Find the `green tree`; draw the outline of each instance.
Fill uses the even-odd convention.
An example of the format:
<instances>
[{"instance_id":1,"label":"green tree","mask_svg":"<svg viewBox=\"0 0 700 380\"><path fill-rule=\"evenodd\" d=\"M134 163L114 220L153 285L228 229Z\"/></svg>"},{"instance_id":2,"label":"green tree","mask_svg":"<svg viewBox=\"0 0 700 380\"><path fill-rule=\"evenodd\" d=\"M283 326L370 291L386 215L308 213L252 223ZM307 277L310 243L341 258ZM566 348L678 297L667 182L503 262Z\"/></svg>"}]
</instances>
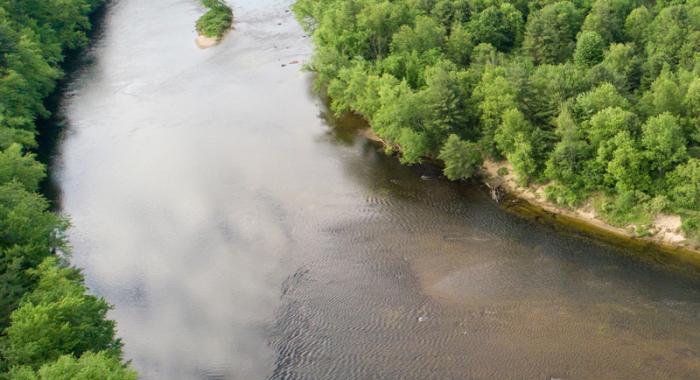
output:
<instances>
[{"instance_id":1,"label":"green tree","mask_svg":"<svg viewBox=\"0 0 700 380\"><path fill-rule=\"evenodd\" d=\"M527 185L536 174L538 168L537 161L535 157L535 149L532 142L524 133L518 133L515 137L515 143L513 152L507 155L508 160L512 163L515 172L521 185Z\"/></svg>"},{"instance_id":2,"label":"green tree","mask_svg":"<svg viewBox=\"0 0 700 380\"><path fill-rule=\"evenodd\" d=\"M560 1L548 5L530 15L527 22L524 41L524 47L536 63L548 63L553 64L563 62L571 56L575 46L575 37L580 28L582 14L571 1Z\"/></svg>"},{"instance_id":3,"label":"green tree","mask_svg":"<svg viewBox=\"0 0 700 380\"><path fill-rule=\"evenodd\" d=\"M21 184L27 191L33 191L37 189L40 182L45 177L45 169L35 158L34 154L23 155L21 147L17 144L13 144L4 151L0 152L0 183L6 183L12 181L16 181Z\"/></svg>"},{"instance_id":4,"label":"green tree","mask_svg":"<svg viewBox=\"0 0 700 380\"><path fill-rule=\"evenodd\" d=\"M625 33L629 39L643 47L646 43L648 29L653 17L647 8L642 5L630 12L625 21L624 27Z\"/></svg>"},{"instance_id":5,"label":"green tree","mask_svg":"<svg viewBox=\"0 0 700 380\"><path fill-rule=\"evenodd\" d=\"M400 161L405 164L413 164L420 163L422 159L430 154L430 145L427 137L421 132L407 128L401 128L397 141L396 141L400 148L401 152Z\"/></svg>"},{"instance_id":6,"label":"green tree","mask_svg":"<svg viewBox=\"0 0 700 380\"><path fill-rule=\"evenodd\" d=\"M536 67L528 77L527 84L524 88L521 103L522 111L537 125L543 125L552 126L554 120L560 112L562 104L568 101L589 87L587 79L574 64L563 64L561 65L541 65Z\"/></svg>"},{"instance_id":7,"label":"green tree","mask_svg":"<svg viewBox=\"0 0 700 380\"><path fill-rule=\"evenodd\" d=\"M43 98L47 96L53 88L60 75L59 71L48 63L43 56L40 45L26 36L21 36L16 45L16 50L4 56L8 66L0 76L0 109L4 114L3 119L8 127L30 130L34 128L33 123L38 116L48 116L48 113L42 103Z\"/></svg>"},{"instance_id":8,"label":"green tree","mask_svg":"<svg viewBox=\"0 0 700 380\"><path fill-rule=\"evenodd\" d=\"M54 362L43 365L40 369L36 372L29 367L16 367L9 375L9 380L92 380L96 379L109 380L137 380L137 376L136 372L120 363L119 360L103 352L93 353L88 351L78 359L67 355L61 357Z\"/></svg>"},{"instance_id":9,"label":"green tree","mask_svg":"<svg viewBox=\"0 0 700 380\"><path fill-rule=\"evenodd\" d=\"M624 27L625 19L635 6L636 2L632 0L595 0L591 9L584 21L582 28L584 33L589 31L597 33L602 39L606 45L612 42L621 42L624 38Z\"/></svg>"},{"instance_id":10,"label":"green tree","mask_svg":"<svg viewBox=\"0 0 700 380\"><path fill-rule=\"evenodd\" d=\"M633 113L622 109L618 107L608 107L595 114L590 120L583 123L582 128L587 132L587 136L592 146L596 148L623 132L630 136L638 134L639 124L637 116Z\"/></svg>"},{"instance_id":11,"label":"green tree","mask_svg":"<svg viewBox=\"0 0 700 380\"><path fill-rule=\"evenodd\" d=\"M646 51L648 58L644 66L645 74L645 79L647 83L651 82L658 74L662 68L668 65L673 69L678 64L686 39L690 34L693 27L697 30L700 26L693 23L689 17L686 6L682 5L665 6L658 14L650 24L646 33Z\"/></svg>"},{"instance_id":12,"label":"green tree","mask_svg":"<svg viewBox=\"0 0 700 380\"><path fill-rule=\"evenodd\" d=\"M477 43L489 43L497 49L501 51L508 51L517 45L521 37L523 26L523 22L522 13L506 1L499 6L490 6L473 16L469 24L469 29Z\"/></svg>"},{"instance_id":13,"label":"green tree","mask_svg":"<svg viewBox=\"0 0 700 380\"><path fill-rule=\"evenodd\" d=\"M74 355L79 356L88 351L106 351L111 357L120 358L121 343L115 337L115 322L106 319L106 314L110 307L103 299L85 294L86 290L82 284L80 275L73 269L59 267L55 258L47 258L37 269L29 271L39 279L36 289L23 300L19 308L11 314L11 326L6 329L6 343L2 348L2 355L10 366L29 366L37 370L44 363L56 360L63 355Z\"/></svg>"},{"instance_id":14,"label":"green tree","mask_svg":"<svg viewBox=\"0 0 700 380\"><path fill-rule=\"evenodd\" d=\"M679 52L678 62L679 66L689 70L694 70L696 67L696 63L699 62L698 58L700 58L700 30L689 31L689 32L685 39L685 41ZM695 22L700 25L700 19ZM696 26L697 29L700 29L700 26ZM700 14L700 11L696 12ZM699 74L700 72L695 72Z\"/></svg>"},{"instance_id":15,"label":"green tree","mask_svg":"<svg viewBox=\"0 0 700 380\"><path fill-rule=\"evenodd\" d=\"M430 110L430 118L425 121L424 126L434 142L433 147L437 150L450 133L456 133L462 137L475 138L477 134L473 126L477 122L476 117L477 112L470 97L477 80L471 73L457 70L456 66L451 61L441 60L434 65L426 69L426 87L419 92L420 99Z\"/></svg>"},{"instance_id":16,"label":"green tree","mask_svg":"<svg viewBox=\"0 0 700 380\"><path fill-rule=\"evenodd\" d=\"M473 49L475 44L474 39L467 29L461 24L456 24L452 29L446 43L446 53L451 60L461 66L467 66L470 62Z\"/></svg>"},{"instance_id":17,"label":"green tree","mask_svg":"<svg viewBox=\"0 0 700 380\"><path fill-rule=\"evenodd\" d=\"M445 164L444 172L448 179L455 180L469 179L473 176L482 164L482 156L474 143L462 140L455 134L449 136L441 150L439 155L439 159L443 160Z\"/></svg>"},{"instance_id":18,"label":"green tree","mask_svg":"<svg viewBox=\"0 0 700 380\"><path fill-rule=\"evenodd\" d=\"M393 36L391 46L393 52L409 52L414 50L420 53L433 49L441 49L446 39L446 29L434 19L427 16L418 16L415 20L415 26L411 27L407 25L403 25L399 29Z\"/></svg>"},{"instance_id":19,"label":"green tree","mask_svg":"<svg viewBox=\"0 0 700 380\"><path fill-rule=\"evenodd\" d=\"M517 108L512 108L504 112L501 125L498 128L495 134L494 139L499 150L504 156L515 151L516 145L516 138L519 133L526 135L530 135L533 128L531 124Z\"/></svg>"},{"instance_id":20,"label":"green tree","mask_svg":"<svg viewBox=\"0 0 700 380\"><path fill-rule=\"evenodd\" d=\"M606 53L601 66L607 71L610 76L610 80L616 87L620 91L628 92L634 88L638 87L641 76L641 58L636 54L635 47L631 44L612 44Z\"/></svg>"},{"instance_id":21,"label":"green tree","mask_svg":"<svg viewBox=\"0 0 700 380\"><path fill-rule=\"evenodd\" d=\"M57 250L65 250L67 245L65 238L66 221L54 214L48 211L48 204L46 200L38 195L26 191L23 186L16 182L11 182L0 186L0 247L0 327L7 327L9 314L17 305L22 295L33 287L35 280L26 274L26 270L36 267L47 257Z\"/></svg>"},{"instance_id":22,"label":"green tree","mask_svg":"<svg viewBox=\"0 0 700 380\"><path fill-rule=\"evenodd\" d=\"M668 170L672 168L678 163L687 159L686 143L682 127L678 122L677 118L669 113L662 114L648 119L642 128L642 145L646 150L647 155L652 170L657 170L661 176Z\"/></svg>"},{"instance_id":23,"label":"green tree","mask_svg":"<svg viewBox=\"0 0 700 380\"><path fill-rule=\"evenodd\" d=\"M588 120L595 114L607 108L614 107L624 110L628 110L631 106L629 101L623 97L613 85L609 83L604 83L590 91L580 94L576 97L575 112L577 119L582 120Z\"/></svg>"},{"instance_id":24,"label":"green tree","mask_svg":"<svg viewBox=\"0 0 700 380\"><path fill-rule=\"evenodd\" d=\"M504 110L516 107L516 95L517 89L513 87L513 83L506 78L503 71L490 68L484 72L480 82L474 90L473 95L474 100L479 106L482 134L482 145L489 154L497 156L497 152L494 138L495 132L502 122L502 112Z\"/></svg>"},{"instance_id":25,"label":"green tree","mask_svg":"<svg viewBox=\"0 0 700 380\"><path fill-rule=\"evenodd\" d=\"M360 39L367 47L367 52L364 58L373 59L380 59L386 56L389 50L392 35L403 25L405 25L409 19L409 12L405 4L401 3L393 3L385 0L381 1L364 2L362 11L357 14L357 29L350 29L350 31L357 30L357 35ZM329 32L337 35L337 27Z\"/></svg>"},{"instance_id":26,"label":"green tree","mask_svg":"<svg viewBox=\"0 0 700 380\"><path fill-rule=\"evenodd\" d=\"M644 152L637 148L638 144L625 132L620 132L613 138L613 145L615 149L607 166L607 173L606 178L607 182L613 185L620 193L638 191L648 191L651 185L651 179L648 173L647 162L645 159Z\"/></svg>"},{"instance_id":27,"label":"green tree","mask_svg":"<svg viewBox=\"0 0 700 380\"><path fill-rule=\"evenodd\" d=\"M470 7L469 0L437 0L429 13L444 25L457 25L468 20L470 13Z\"/></svg>"},{"instance_id":28,"label":"green tree","mask_svg":"<svg viewBox=\"0 0 700 380\"><path fill-rule=\"evenodd\" d=\"M683 102L684 114L691 118L696 125L700 123L700 77L696 77L689 85Z\"/></svg>"},{"instance_id":29,"label":"green tree","mask_svg":"<svg viewBox=\"0 0 700 380\"><path fill-rule=\"evenodd\" d=\"M581 33L577 41L576 47L574 55L574 60L576 64L585 67L590 67L602 61L605 47L605 42L601 36L597 32L591 31L586 31Z\"/></svg>"},{"instance_id":30,"label":"green tree","mask_svg":"<svg viewBox=\"0 0 700 380\"><path fill-rule=\"evenodd\" d=\"M557 119L557 126L556 133L560 140L555 146L547 161L546 165L545 174L547 178L555 180L580 194L585 186L586 167L585 162L591 159L592 153L590 145L584 140L581 132L575 122L569 111L565 107L562 111Z\"/></svg>"},{"instance_id":31,"label":"green tree","mask_svg":"<svg viewBox=\"0 0 700 380\"><path fill-rule=\"evenodd\" d=\"M668 195L677 207L694 210L700 209L700 159L694 158L685 163L678 166L669 176L669 185Z\"/></svg>"},{"instance_id":32,"label":"green tree","mask_svg":"<svg viewBox=\"0 0 700 380\"><path fill-rule=\"evenodd\" d=\"M647 115L656 115L667 112L677 115L682 114L682 106L683 98L679 87L676 81L675 76L667 66L653 83L650 90L644 93L641 103Z\"/></svg>"}]
</instances>

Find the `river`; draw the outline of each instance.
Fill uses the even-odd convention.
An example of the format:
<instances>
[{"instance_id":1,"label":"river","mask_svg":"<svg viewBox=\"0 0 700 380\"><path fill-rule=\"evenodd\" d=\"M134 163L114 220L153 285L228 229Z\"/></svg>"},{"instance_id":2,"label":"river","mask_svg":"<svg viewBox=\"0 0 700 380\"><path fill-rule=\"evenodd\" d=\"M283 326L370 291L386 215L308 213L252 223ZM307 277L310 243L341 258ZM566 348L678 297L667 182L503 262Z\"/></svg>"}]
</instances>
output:
<instances>
[{"instance_id":1,"label":"river","mask_svg":"<svg viewBox=\"0 0 700 380\"><path fill-rule=\"evenodd\" d=\"M195 47L194 21L203 11L195 0L115 0L110 3L96 39L67 86L58 114L67 123L52 165L53 180L60 190L59 207L72 218L73 265L83 268L90 288L116 306L111 315L125 344L125 355L146 379L622 379L700 379L700 281L615 248L503 211L479 186L454 184L438 178L431 167L403 167L357 134L351 121L334 121L311 90L311 76L300 69L312 52L311 43L288 10L292 0L235 0L235 30L219 45L203 51Z\"/></svg>"}]
</instances>

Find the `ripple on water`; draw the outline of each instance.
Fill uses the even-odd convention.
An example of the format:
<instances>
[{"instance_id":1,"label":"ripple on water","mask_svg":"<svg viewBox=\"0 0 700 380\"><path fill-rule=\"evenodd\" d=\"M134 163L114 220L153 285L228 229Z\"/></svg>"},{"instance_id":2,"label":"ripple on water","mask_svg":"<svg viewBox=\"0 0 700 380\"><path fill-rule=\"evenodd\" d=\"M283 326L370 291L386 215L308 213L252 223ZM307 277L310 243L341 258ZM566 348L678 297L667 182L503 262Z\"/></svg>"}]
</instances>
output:
<instances>
[{"instance_id":1,"label":"ripple on water","mask_svg":"<svg viewBox=\"0 0 700 380\"><path fill-rule=\"evenodd\" d=\"M607 255L578 259L538 242L552 233L545 228L534 228L524 235L519 230L524 224L513 218L472 226L473 218L484 218L473 209L495 207L469 204L443 188L442 201L410 197L391 198L366 196L367 207L357 209L355 215L319 230L327 253L308 267L312 281L298 284L299 290L283 300L286 311L277 318L281 338L275 342L280 359L273 379L359 378L455 379L474 378L611 378L632 379L700 375L700 362L696 354L700 337L692 326L698 317L697 304L686 301L675 304L672 312L664 307L664 301L645 292L651 285L633 289L647 280L645 270L620 267L626 261L610 261ZM595 249L561 236L556 248L562 250L579 249L578 255L594 254ZM515 229L515 235L504 234L503 229ZM467 196L480 202L481 195L472 194ZM617 276L627 272L624 280ZM373 218L366 217L369 208Z\"/></svg>"}]
</instances>

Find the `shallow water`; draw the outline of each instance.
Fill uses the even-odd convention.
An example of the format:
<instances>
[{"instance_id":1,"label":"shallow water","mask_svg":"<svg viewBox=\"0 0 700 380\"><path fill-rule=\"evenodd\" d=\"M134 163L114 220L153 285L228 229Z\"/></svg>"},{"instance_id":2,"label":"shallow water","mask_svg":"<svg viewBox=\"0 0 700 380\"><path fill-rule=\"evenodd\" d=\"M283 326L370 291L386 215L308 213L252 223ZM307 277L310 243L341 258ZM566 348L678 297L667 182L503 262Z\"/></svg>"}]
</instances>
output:
<instances>
[{"instance_id":1,"label":"shallow water","mask_svg":"<svg viewBox=\"0 0 700 380\"><path fill-rule=\"evenodd\" d=\"M291 0L235 0L236 29L220 45L203 51L195 47L193 24L202 10L194 0L112 0L101 32L66 91L60 113L68 125L52 167L62 210L72 217L73 263L84 269L91 289L111 301L127 356L145 379L551 379L618 379L700 378L700 280L636 259L634 254L571 235L503 211L477 186L456 185L436 178L434 168L405 168L357 135L350 122L329 119L322 103L311 91L311 79L295 61L306 62L313 48L288 11Z\"/></svg>"}]
</instances>

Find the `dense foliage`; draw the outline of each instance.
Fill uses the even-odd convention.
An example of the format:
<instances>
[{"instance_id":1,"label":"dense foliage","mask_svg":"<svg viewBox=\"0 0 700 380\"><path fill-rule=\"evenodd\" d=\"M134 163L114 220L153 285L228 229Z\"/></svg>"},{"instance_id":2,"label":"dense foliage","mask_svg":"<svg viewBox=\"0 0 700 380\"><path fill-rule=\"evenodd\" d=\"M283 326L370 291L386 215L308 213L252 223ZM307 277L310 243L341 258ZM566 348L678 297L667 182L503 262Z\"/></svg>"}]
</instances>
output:
<instances>
[{"instance_id":1,"label":"dense foliage","mask_svg":"<svg viewBox=\"0 0 700 380\"><path fill-rule=\"evenodd\" d=\"M65 53L85 46L90 25L89 15L101 5L102 0L0 0L0 379L51 379L86 378L132 379L136 376L121 363L121 343L116 339L114 322L105 318L110 307L104 300L87 294L80 273L68 267L58 258L57 253L69 253L65 233L68 224L65 219L49 211L48 201L38 193L39 185L45 176L45 168L29 150L35 148L36 119L49 116L42 100L53 91L62 74L60 67Z\"/></svg>"},{"instance_id":2,"label":"dense foliage","mask_svg":"<svg viewBox=\"0 0 700 380\"><path fill-rule=\"evenodd\" d=\"M203 5L209 10L196 21L197 32L204 36L214 38L220 38L229 28L230 30L233 20L233 16L232 9L222 0L201 0Z\"/></svg>"},{"instance_id":3,"label":"dense foliage","mask_svg":"<svg viewBox=\"0 0 700 380\"><path fill-rule=\"evenodd\" d=\"M481 159L508 159L522 185L542 184L551 200L573 207L591 198L601 214L614 224L648 226L656 213L663 211L682 214L688 235L698 234L700 219L700 1L600 0L551 1L495 0L298 0L293 8L300 22L313 36L317 49L309 68L317 73L317 86L328 91L334 113L355 112L367 119L389 148L401 152L401 160L409 165L429 156L444 159L449 179L470 178Z\"/></svg>"}]
</instances>

